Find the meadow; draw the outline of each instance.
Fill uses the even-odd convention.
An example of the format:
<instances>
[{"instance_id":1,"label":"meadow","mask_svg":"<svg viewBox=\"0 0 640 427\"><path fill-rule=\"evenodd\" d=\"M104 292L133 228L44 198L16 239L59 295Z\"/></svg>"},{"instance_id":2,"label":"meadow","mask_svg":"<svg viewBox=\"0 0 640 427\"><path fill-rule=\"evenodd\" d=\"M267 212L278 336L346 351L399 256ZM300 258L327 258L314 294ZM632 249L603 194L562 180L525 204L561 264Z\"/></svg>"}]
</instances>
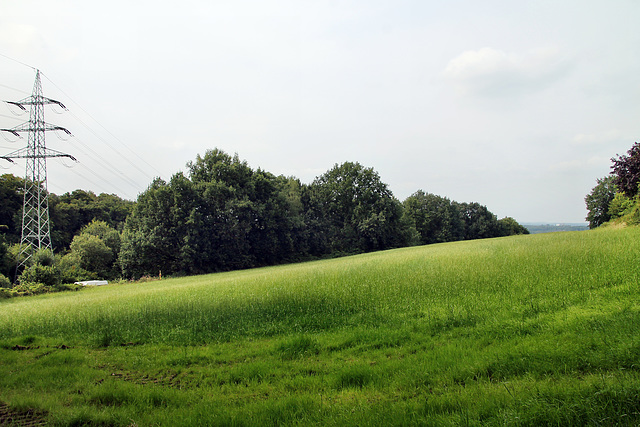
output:
<instances>
[{"instance_id":1,"label":"meadow","mask_svg":"<svg viewBox=\"0 0 640 427\"><path fill-rule=\"evenodd\" d=\"M628 227L510 237L405 248L336 259L210 275L111 285L83 290L0 301L0 417L17 423L41 422L53 425L464 425L640 425L640 227Z\"/></svg>"}]
</instances>

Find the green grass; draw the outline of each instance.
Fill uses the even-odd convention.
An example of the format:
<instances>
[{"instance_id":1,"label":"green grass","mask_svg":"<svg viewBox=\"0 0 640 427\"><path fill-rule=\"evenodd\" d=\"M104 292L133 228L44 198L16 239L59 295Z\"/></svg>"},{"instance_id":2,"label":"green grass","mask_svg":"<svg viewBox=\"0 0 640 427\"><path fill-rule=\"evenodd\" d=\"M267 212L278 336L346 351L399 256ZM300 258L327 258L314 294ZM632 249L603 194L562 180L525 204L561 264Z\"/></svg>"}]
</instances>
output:
<instances>
[{"instance_id":1,"label":"green grass","mask_svg":"<svg viewBox=\"0 0 640 427\"><path fill-rule=\"evenodd\" d=\"M525 236L425 246L301 264L135 284L123 284L64 293L0 301L0 400L16 410L35 409L54 425L310 425L637 425L640 421L640 228L625 228Z\"/></svg>"}]
</instances>

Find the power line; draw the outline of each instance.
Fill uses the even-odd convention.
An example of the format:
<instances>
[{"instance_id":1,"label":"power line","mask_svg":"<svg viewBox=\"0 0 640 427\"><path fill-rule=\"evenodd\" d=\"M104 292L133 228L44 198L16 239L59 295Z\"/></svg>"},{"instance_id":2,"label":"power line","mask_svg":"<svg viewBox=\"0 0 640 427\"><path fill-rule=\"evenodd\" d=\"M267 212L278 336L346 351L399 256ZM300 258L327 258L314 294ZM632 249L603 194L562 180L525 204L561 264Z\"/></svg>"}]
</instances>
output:
<instances>
[{"instance_id":1,"label":"power line","mask_svg":"<svg viewBox=\"0 0 640 427\"><path fill-rule=\"evenodd\" d=\"M26 95L29 95L29 93L25 91L15 88L2 84L0 84L0 86L4 87L8 89L13 90L17 92L19 92Z\"/></svg>"},{"instance_id":2,"label":"power line","mask_svg":"<svg viewBox=\"0 0 640 427\"><path fill-rule=\"evenodd\" d=\"M4 57L10 60L22 65L30 68L34 70L35 71L37 71L38 70L34 67L30 65L16 59L6 55L2 53L0 53L0 56Z\"/></svg>"},{"instance_id":3,"label":"power line","mask_svg":"<svg viewBox=\"0 0 640 427\"><path fill-rule=\"evenodd\" d=\"M43 74L46 79L53 85L80 109L103 129L112 137L131 152L135 156L141 161L159 174L157 175L162 175L162 173L140 156L132 150L121 140L104 126L96 119L90 114L79 104L75 101L50 79L47 75ZM126 161L146 175L149 176L145 172L139 169L138 166L129 159L123 155L123 157ZM104 142L117 153L122 156L112 145L102 138L99 138ZM88 129L93 132L85 123L72 113L71 114L75 117ZM154 179L150 175L149 178Z\"/></svg>"},{"instance_id":4,"label":"power line","mask_svg":"<svg viewBox=\"0 0 640 427\"><path fill-rule=\"evenodd\" d=\"M85 148L96 156L95 158L101 166L106 165L109 167L104 166L106 170L118 172L113 174L120 177L120 176L131 185L135 187L138 185L137 183L127 176L115 166L105 161L103 157L102 157L87 144L77 137L73 139L79 142Z\"/></svg>"},{"instance_id":5,"label":"power line","mask_svg":"<svg viewBox=\"0 0 640 427\"><path fill-rule=\"evenodd\" d=\"M162 173L140 156L89 113L78 103L45 74L34 67L0 52L1 56L21 65L31 68L38 74L43 76L59 91L105 131L140 161L138 162L134 161L128 156L123 153L86 123L82 119L72 112L68 112L74 118L95 137L103 143L134 169L150 180L156 178L140 167L141 163L146 165L161 177ZM88 152L93 153L87 157L94 159L100 166L126 184L136 189L140 186L126 174L121 171L118 167L106 161L104 156L100 155L87 144L76 136L71 142L77 149L79 146L72 141L78 141ZM85 164L80 163L81 167L87 170L99 180L107 181L97 174L94 169L88 168ZM16 88L2 84L0 86L28 95L28 93ZM96 183L84 177L91 185L98 186ZM1 117L11 118L15 120L17 118L0 114ZM117 188L119 192L125 194L129 193ZM74 174L79 175L77 170L73 170ZM109 180L110 184L115 187L112 180ZM80 150L82 152L87 155L86 151Z\"/></svg>"},{"instance_id":6,"label":"power line","mask_svg":"<svg viewBox=\"0 0 640 427\"><path fill-rule=\"evenodd\" d=\"M130 165L136 169L148 178L152 180L154 177L151 176L128 158L121 153L116 149L106 140L96 133L78 117L72 113L70 114L75 118L89 130L95 137L99 139L103 142L117 154L127 161ZM159 171L156 172L160 173Z\"/></svg>"}]
</instances>

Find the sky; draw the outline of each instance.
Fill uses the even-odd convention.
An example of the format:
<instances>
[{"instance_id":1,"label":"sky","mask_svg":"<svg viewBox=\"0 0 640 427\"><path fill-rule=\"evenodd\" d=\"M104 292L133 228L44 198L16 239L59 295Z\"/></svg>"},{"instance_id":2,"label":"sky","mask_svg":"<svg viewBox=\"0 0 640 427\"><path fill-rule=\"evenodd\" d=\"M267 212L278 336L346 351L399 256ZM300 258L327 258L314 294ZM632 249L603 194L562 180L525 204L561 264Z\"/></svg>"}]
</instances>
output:
<instances>
[{"instance_id":1,"label":"sky","mask_svg":"<svg viewBox=\"0 0 640 427\"><path fill-rule=\"evenodd\" d=\"M36 68L41 71L44 96L61 101L69 111L47 106L44 120L69 129L74 137L47 133L47 148L71 154L79 161L48 159L48 191L59 194L78 189L117 194L133 201L157 176L167 180L208 149L218 148L274 175L293 176L308 184L335 165L350 161L375 169L400 202L419 189L461 202L478 202L500 217L510 216L520 222L581 223L587 214L583 198L610 169L612 157L626 152L640 136L640 3L636 0L437 1L427 0L291 0L177 1L3 0L0 5L0 100L18 101L32 94ZM27 120L29 115L17 116L11 104L1 103L0 128L12 128ZM27 145L2 131L0 156ZM0 172L24 176L24 160L12 165L0 159Z\"/></svg>"}]
</instances>

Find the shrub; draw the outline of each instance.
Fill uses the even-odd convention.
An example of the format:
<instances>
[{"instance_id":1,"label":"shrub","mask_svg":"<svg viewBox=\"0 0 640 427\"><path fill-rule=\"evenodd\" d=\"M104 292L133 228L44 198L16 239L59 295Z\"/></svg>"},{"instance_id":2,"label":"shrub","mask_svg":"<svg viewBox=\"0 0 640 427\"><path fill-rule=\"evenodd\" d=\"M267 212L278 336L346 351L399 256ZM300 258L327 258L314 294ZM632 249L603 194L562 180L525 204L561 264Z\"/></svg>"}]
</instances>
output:
<instances>
[{"instance_id":1,"label":"shrub","mask_svg":"<svg viewBox=\"0 0 640 427\"><path fill-rule=\"evenodd\" d=\"M30 260L32 265L37 264L43 266L53 266L56 262L56 258L52 250L46 248L42 248L35 252Z\"/></svg>"},{"instance_id":2,"label":"shrub","mask_svg":"<svg viewBox=\"0 0 640 427\"><path fill-rule=\"evenodd\" d=\"M19 283L39 283L48 286L55 287L61 284L61 279L59 269L55 266L50 266L35 264L26 269L19 277Z\"/></svg>"},{"instance_id":3,"label":"shrub","mask_svg":"<svg viewBox=\"0 0 640 427\"><path fill-rule=\"evenodd\" d=\"M11 289L5 288L0 288L0 299L6 299L15 296L15 292Z\"/></svg>"},{"instance_id":4,"label":"shrub","mask_svg":"<svg viewBox=\"0 0 640 427\"><path fill-rule=\"evenodd\" d=\"M0 288L9 288L11 287L11 283L9 279L2 274L0 272Z\"/></svg>"},{"instance_id":5,"label":"shrub","mask_svg":"<svg viewBox=\"0 0 640 427\"><path fill-rule=\"evenodd\" d=\"M634 206L634 200L624 195L624 193L618 192L615 196L611 201L608 207L608 213L611 218L616 218L621 217L628 213L630 213Z\"/></svg>"},{"instance_id":6,"label":"shrub","mask_svg":"<svg viewBox=\"0 0 640 427\"><path fill-rule=\"evenodd\" d=\"M76 254L70 253L61 258L58 265L61 283L65 284L88 280L98 280L98 274L89 271L79 266L79 262Z\"/></svg>"},{"instance_id":7,"label":"shrub","mask_svg":"<svg viewBox=\"0 0 640 427\"><path fill-rule=\"evenodd\" d=\"M56 290L53 287L45 285L41 283L25 282L21 282L12 289L15 296L23 296L36 295L53 292Z\"/></svg>"}]
</instances>

